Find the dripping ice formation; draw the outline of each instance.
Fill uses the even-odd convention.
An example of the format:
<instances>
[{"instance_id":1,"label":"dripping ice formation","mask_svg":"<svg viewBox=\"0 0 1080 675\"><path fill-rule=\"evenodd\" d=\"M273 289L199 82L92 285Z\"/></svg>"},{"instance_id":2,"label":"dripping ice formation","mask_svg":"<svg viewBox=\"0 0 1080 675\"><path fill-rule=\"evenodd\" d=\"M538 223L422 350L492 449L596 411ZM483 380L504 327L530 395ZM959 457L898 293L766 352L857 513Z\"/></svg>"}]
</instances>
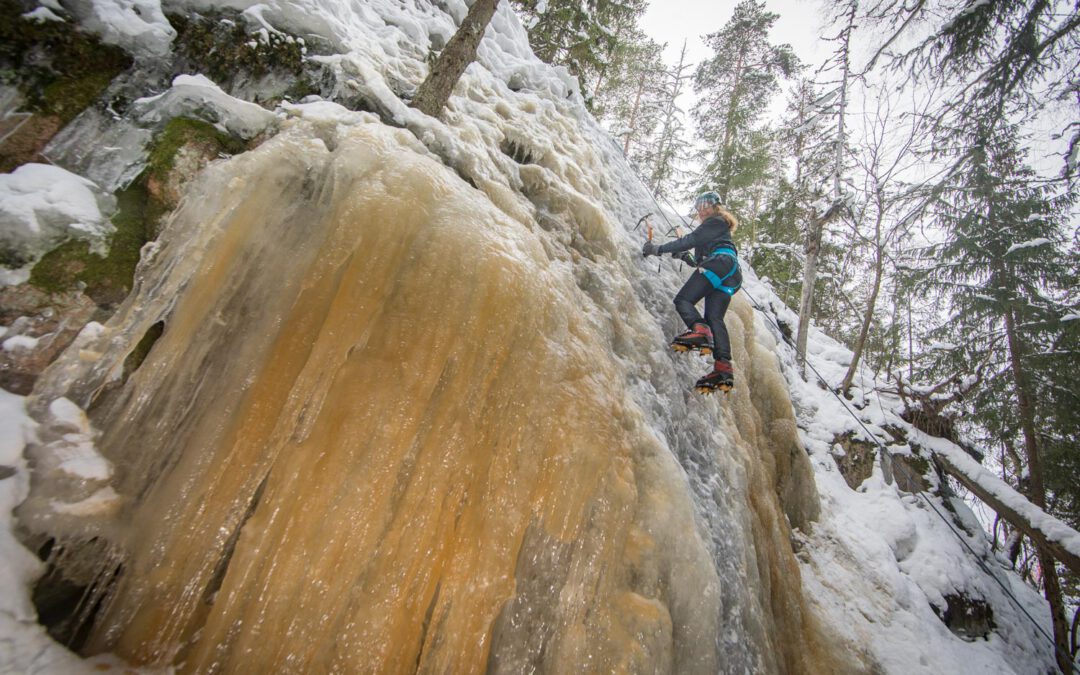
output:
<instances>
[{"instance_id":1,"label":"dripping ice formation","mask_svg":"<svg viewBox=\"0 0 1080 675\"><path fill-rule=\"evenodd\" d=\"M297 121L256 150L213 167L200 179L145 267L141 288L99 337L100 358L78 354L57 364L55 383L89 409L102 433L98 446L126 473L112 484L125 501L122 529L103 563L125 567L91 635L89 647L153 666L182 662L188 670L398 670L419 662L421 670L462 670L484 664L515 673L531 664L556 673L594 662L600 670L711 672L739 662L752 671L791 670L814 655L815 632L803 621L796 563L790 549L754 546L753 520L766 538L787 536L778 483L798 497L789 507L796 522L813 514L812 479L791 418L764 420L744 393L745 441L726 440L719 429L698 442L728 444L734 456L714 467L712 518L727 525L708 540L695 524L694 506L671 450L655 437L635 393L648 386L647 371L620 355L655 352L660 330L630 331L650 321L617 270L619 230L600 216L578 248L606 252L587 264L544 229L509 217L437 160L408 132L369 119L350 128ZM121 388L105 391L108 374L150 327L163 320L166 329L146 361ZM756 339L750 322L738 342L750 378L770 401L784 385L775 363L754 374ZM710 560L741 559L730 571L747 578L744 597L731 596ZM62 529L54 512L31 496L23 510L28 525ZM772 475L749 460L762 449L781 454L792 477ZM742 490L751 486L768 497L751 519ZM718 644L722 624L736 639ZM763 580L777 597L760 595Z\"/></svg>"},{"instance_id":2,"label":"dripping ice formation","mask_svg":"<svg viewBox=\"0 0 1080 675\"><path fill-rule=\"evenodd\" d=\"M642 263L634 221L655 207L612 143L585 112L572 79L533 58L518 19L503 5L441 122L410 110L397 93L419 84L430 40L448 38L466 3L325 2L228 3L273 29L321 37L338 51L327 57L342 94L359 95L378 114L348 111L329 100L281 106L266 126L277 133L254 150L211 165L192 184L158 241L145 251L134 292L106 326L86 332L44 375L26 405L40 426L25 452L40 470L18 512L22 528L61 543L69 573L98 591L86 652L111 654L141 667L175 666L183 672L355 671L550 672L1018 672L1049 659L1011 607L918 502L887 482L880 463L858 493L848 488L830 463L831 438L851 424L798 377L774 327L740 293L728 315L739 384L728 399L702 399L689 391L706 364L667 353L665 340L678 327L669 303L683 273ZM948 590L965 590L991 601L1001 626L988 640L965 642L948 631L929 607ZM91 438L109 472L74 482L50 459L72 431L72 404L89 413L81 438ZM149 331L165 327L143 364L127 377L124 361ZM747 288L776 318L794 322L750 271ZM812 357L828 363L841 348L818 335ZM889 410L872 406L863 413L878 426L901 423ZM217 116L246 108L212 95ZM1006 578L1036 616L1039 599ZM113 31L118 35L151 35L156 55L163 31ZM94 512L69 508L96 497ZM208 3L176 2L171 9L199 8Z\"/></svg>"}]
</instances>

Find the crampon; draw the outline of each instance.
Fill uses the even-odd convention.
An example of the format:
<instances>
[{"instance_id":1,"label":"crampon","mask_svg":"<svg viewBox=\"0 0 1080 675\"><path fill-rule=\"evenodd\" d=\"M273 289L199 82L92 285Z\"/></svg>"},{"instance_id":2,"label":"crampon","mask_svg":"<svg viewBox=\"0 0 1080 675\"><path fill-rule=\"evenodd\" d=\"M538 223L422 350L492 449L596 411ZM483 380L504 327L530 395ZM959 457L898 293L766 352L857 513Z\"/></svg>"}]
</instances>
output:
<instances>
[{"instance_id":1,"label":"crampon","mask_svg":"<svg viewBox=\"0 0 1080 675\"><path fill-rule=\"evenodd\" d=\"M677 352L684 353L696 350L705 355L712 355L712 331L706 324L700 323L694 325L693 329L684 332L674 338L671 343L672 349Z\"/></svg>"},{"instance_id":2,"label":"crampon","mask_svg":"<svg viewBox=\"0 0 1080 675\"><path fill-rule=\"evenodd\" d=\"M695 386L695 391L704 394L710 394L718 390L726 393L731 391L734 384L733 371L730 363L726 361L716 361L713 370L698 380Z\"/></svg>"}]
</instances>

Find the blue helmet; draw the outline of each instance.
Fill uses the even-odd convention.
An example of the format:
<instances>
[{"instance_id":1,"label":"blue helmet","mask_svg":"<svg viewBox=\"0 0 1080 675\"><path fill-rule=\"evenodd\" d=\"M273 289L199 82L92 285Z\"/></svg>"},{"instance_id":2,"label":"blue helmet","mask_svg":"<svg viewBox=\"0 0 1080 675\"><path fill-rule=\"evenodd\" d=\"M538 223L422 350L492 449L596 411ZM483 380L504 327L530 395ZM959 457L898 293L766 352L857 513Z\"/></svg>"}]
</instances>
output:
<instances>
[{"instance_id":1,"label":"blue helmet","mask_svg":"<svg viewBox=\"0 0 1080 675\"><path fill-rule=\"evenodd\" d=\"M695 210L703 205L718 206L721 202L720 196L715 191L707 191L700 194L696 199L694 203Z\"/></svg>"}]
</instances>

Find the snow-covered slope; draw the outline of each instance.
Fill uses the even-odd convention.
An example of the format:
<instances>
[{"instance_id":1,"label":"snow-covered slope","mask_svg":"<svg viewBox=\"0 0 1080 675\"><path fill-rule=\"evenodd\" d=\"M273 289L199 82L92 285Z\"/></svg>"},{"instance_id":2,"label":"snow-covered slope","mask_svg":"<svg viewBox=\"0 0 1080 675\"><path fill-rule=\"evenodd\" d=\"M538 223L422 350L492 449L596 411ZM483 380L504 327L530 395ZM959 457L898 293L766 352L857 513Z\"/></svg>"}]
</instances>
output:
<instances>
[{"instance_id":1,"label":"snow-covered slope","mask_svg":"<svg viewBox=\"0 0 1080 675\"><path fill-rule=\"evenodd\" d=\"M132 52L148 72L170 55L173 34L162 13L233 7L259 40L300 39L328 75L315 96L268 111L225 92L201 73L186 73L163 92L148 88L106 135L133 137L175 115L203 116L238 137L274 136L253 151L213 164L195 181L158 242L146 250L135 293L102 330L89 331L44 375L28 402L39 430L5 397L3 463L17 470L0 482L6 510L27 496L23 445L42 467L20 514L24 528L77 545L89 535L111 543L97 563L125 566L90 644L141 663L233 668L255 650L271 666L455 670L608 670L692 672L1031 672L1052 669L1049 646L1005 596L1004 585L1043 626L1049 623L1041 600L994 558L964 505L900 491L893 459L931 444L898 418L899 402L874 395L860 411L871 431L905 430L886 455L869 454L870 476L853 489L837 469L835 439L866 434L830 393L799 375L777 324L796 322L751 271L729 314L739 384L728 399L701 399L689 387L708 364L668 352L665 340L679 328L670 301L687 270L640 259L639 216L658 209L603 130L587 114L570 76L535 59L517 17L503 4L441 120L409 109L405 101L425 75L428 50L448 39L468 8L464 1L205 1L77 2L81 24ZM71 672L73 660L32 625L27 585L41 566L7 539L0 550L17 574L0 613L11 649L2 667L19 672ZM98 451L120 470L101 479L73 480L56 457L75 442L64 399L91 410ZM57 159L77 156L86 176L133 177L145 159L139 153L71 151L101 123L86 115L61 134ZM992 629L964 640L939 620L951 598L963 598L993 611ZM144 334L160 321L167 329L147 360L119 389L109 387ZM810 360L828 378L838 379L847 350L816 334ZM100 495L98 514L71 513L71 506ZM301 650L284 636L304 635Z\"/></svg>"}]
</instances>

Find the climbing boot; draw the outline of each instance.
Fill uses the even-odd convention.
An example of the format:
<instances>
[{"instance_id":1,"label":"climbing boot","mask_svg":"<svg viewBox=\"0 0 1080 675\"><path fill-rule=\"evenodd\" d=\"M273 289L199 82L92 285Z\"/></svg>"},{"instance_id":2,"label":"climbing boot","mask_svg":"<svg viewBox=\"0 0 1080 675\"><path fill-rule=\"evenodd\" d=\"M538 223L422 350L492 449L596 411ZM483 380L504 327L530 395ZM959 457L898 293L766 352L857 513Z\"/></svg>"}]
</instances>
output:
<instances>
[{"instance_id":1,"label":"climbing boot","mask_svg":"<svg viewBox=\"0 0 1080 675\"><path fill-rule=\"evenodd\" d=\"M710 327L704 323L695 323L693 328L675 337L671 343L671 347L678 352L685 352L697 350L706 355L712 354L712 342L713 336Z\"/></svg>"},{"instance_id":2,"label":"climbing boot","mask_svg":"<svg viewBox=\"0 0 1080 675\"><path fill-rule=\"evenodd\" d=\"M717 390L728 392L733 388L734 381L732 365L729 361L723 360L715 360L714 369L698 380L695 386L695 390L700 393L709 394Z\"/></svg>"}]
</instances>

